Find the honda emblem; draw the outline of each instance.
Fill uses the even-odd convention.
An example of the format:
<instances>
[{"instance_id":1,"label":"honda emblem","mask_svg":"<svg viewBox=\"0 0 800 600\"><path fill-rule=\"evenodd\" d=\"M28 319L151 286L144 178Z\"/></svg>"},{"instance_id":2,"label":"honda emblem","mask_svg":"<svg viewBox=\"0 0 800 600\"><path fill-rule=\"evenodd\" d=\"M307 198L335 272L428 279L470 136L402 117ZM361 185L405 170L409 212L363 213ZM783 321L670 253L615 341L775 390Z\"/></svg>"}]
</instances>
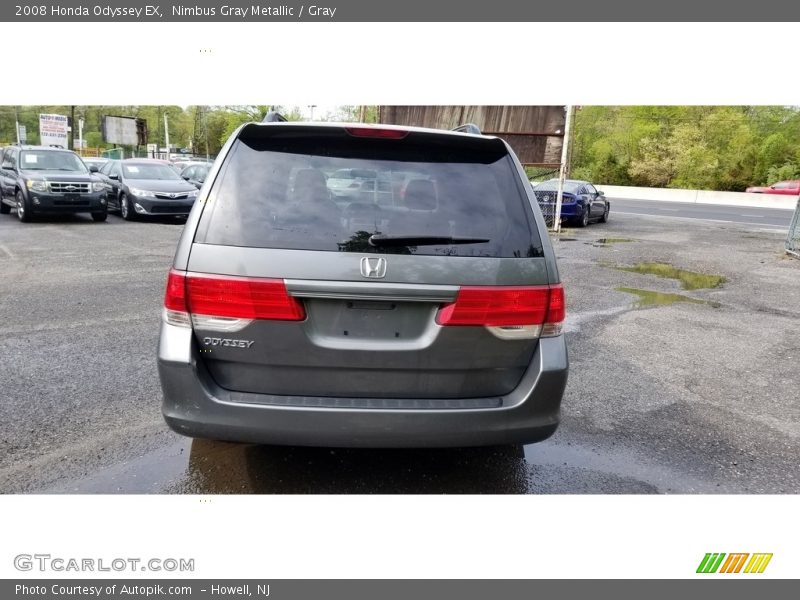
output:
<instances>
[{"instance_id":1,"label":"honda emblem","mask_svg":"<svg viewBox=\"0 0 800 600\"><path fill-rule=\"evenodd\" d=\"M381 257L362 257L360 264L360 270L363 277L370 278L380 279L386 276L387 263L386 259Z\"/></svg>"}]
</instances>

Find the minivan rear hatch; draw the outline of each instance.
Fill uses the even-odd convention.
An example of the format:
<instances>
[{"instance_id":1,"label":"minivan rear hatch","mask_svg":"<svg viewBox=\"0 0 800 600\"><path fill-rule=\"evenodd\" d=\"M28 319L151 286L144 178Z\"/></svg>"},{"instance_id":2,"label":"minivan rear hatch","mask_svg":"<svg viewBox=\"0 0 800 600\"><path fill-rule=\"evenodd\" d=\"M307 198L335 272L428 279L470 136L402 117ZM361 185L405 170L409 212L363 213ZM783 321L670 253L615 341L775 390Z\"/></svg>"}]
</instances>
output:
<instances>
[{"instance_id":1,"label":"minivan rear hatch","mask_svg":"<svg viewBox=\"0 0 800 600\"><path fill-rule=\"evenodd\" d=\"M230 147L206 199L183 277L201 362L219 386L234 391L283 396L395 399L497 399L514 390L530 363L539 337L559 300L549 278L530 202L515 158L501 139L425 130L282 124L246 125Z\"/></svg>"}]
</instances>

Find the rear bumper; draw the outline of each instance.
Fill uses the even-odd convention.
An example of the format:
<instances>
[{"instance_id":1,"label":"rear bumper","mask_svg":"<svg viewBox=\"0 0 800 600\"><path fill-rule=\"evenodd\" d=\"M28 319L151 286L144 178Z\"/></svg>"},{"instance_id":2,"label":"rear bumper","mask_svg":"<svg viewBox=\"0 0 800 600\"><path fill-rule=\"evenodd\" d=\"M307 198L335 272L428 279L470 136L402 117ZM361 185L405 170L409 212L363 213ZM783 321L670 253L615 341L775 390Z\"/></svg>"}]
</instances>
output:
<instances>
[{"instance_id":1,"label":"rear bumper","mask_svg":"<svg viewBox=\"0 0 800 600\"><path fill-rule=\"evenodd\" d=\"M561 214L562 218L577 218L583 215L584 209L576 204L566 204L562 206Z\"/></svg>"},{"instance_id":2,"label":"rear bumper","mask_svg":"<svg viewBox=\"0 0 800 600\"><path fill-rule=\"evenodd\" d=\"M266 398L260 395L231 392L216 385L196 357L191 330L162 323L158 355L158 367L163 393L163 414L167 424L175 431L186 436L263 444L340 447L451 447L531 443L548 438L558 427L561 401L568 375L568 358L564 336L541 339L530 365L516 390L501 399L502 407L483 409L413 409L395 410L379 409L292 407L275 405L290 399L286 397Z\"/></svg>"},{"instance_id":3,"label":"rear bumper","mask_svg":"<svg viewBox=\"0 0 800 600\"><path fill-rule=\"evenodd\" d=\"M582 216L583 212L583 207L574 202L566 202L561 204L561 217L570 219ZM555 203L546 203L540 202L539 205L544 215L553 215L555 212Z\"/></svg>"}]
</instances>

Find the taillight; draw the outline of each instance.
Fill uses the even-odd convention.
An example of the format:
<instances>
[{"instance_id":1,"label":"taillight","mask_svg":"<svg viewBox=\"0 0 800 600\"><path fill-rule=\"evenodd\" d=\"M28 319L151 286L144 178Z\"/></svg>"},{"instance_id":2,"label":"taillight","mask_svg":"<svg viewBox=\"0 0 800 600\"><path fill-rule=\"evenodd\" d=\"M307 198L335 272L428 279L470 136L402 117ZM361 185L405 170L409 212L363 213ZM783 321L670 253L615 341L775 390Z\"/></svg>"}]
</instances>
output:
<instances>
[{"instance_id":1,"label":"taillight","mask_svg":"<svg viewBox=\"0 0 800 600\"><path fill-rule=\"evenodd\" d=\"M545 321L545 325L556 324L562 324L565 319L566 315L565 296L563 286L560 284L556 284L549 287L551 292L549 300L548 313Z\"/></svg>"},{"instance_id":2,"label":"taillight","mask_svg":"<svg viewBox=\"0 0 800 600\"><path fill-rule=\"evenodd\" d=\"M409 133L409 131L400 129L391 129L367 127L346 127L345 131L349 134L355 137L381 138L384 139L404 139Z\"/></svg>"},{"instance_id":3,"label":"taillight","mask_svg":"<svg viewBox=\"0 0 800 600\"><path fill-rule=\"evenodd\" d=\"M305 319L305 311L301 302L289 295L283 280L275 279L183 273L172 269L169 275L165 300L166 317L169 323L178 318L174 324L189 325L189 314L196 325L199 320L203 327L227 331L236 331L254 319L300 321Z\"/></svg>"},{"instance_id":4,"label":"taillight","mask_svg":"<svg viewBox=\"0 0 800 600\"><path fill-rule=\"evenodd\" d=\"M164 305L164 318L166 322L175 325L187 327L191 327L191 322L190 317L186 303L185 284L185 273L174 270L170 270L166 286Z\"/></svg>"},{"instance_id":5,"label":"taillight","mask_svg":"<svg viewBox=\"0 0 800 600\"><path fill-rule=\"evenodd\" d=\"M485 287L469 286L461 287L454 302L446 305L439 310L436 320L440 326L483 326L489 328L499 337L507 339L557 335L561 333L565 312L564 292L560 283L550 286L511 287L507 286Z\"/></svg>"},{"instance_id":6,"label":"taillight","mask_svg":"<svg viewBox=\"0 0 800 600\"><path fill-rule=\"evenodd\" d=\"M234 318L299 321L305 319L305 311L300 301L288 295L284 281L279 279L254 278L190 274L186 278L187 302L189 310L192 314Z\"/></svg>"},{"instance_id":7,"label":"taillight","mask_svg":"<svg viewBox=\"0 0 800 600\"><path fill-rule=\"evenodd\" d=\"M185 288L185 274L175 270L170 270L167 281L164 305L165 309L181 312L188 312L186 305Z\"/></svg>"}]
</instances>

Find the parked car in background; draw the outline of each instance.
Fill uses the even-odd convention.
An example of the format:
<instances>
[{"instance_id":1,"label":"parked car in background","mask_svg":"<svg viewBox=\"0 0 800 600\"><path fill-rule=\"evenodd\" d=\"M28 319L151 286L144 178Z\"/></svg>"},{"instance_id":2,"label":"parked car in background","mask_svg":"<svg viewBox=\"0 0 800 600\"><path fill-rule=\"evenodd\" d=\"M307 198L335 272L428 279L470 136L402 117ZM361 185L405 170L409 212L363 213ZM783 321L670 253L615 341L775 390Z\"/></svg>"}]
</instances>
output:
<instances>
[{"instance_id":1,"label":"parked car in background","mask_svg":"<svg viewBox=\"0 0 800 600\"><path fill-rule=\"evenodd\" d=\"M605 196L603 192L596 189L594 185L586 181L576 180L565 180L562 195L561 218L574 223L581 227L586 227L591 221L598 221L604 223L608 221L610 210L610 202ZM533 185L533 189L542 212L547 215L554 215L558 186L558 179L552 179Z\"/></svg>"},{"instance_id":2,"label":"parked car in background","mask_svg":"<svg viewBox=\"0 0 800 600\"><path fill-rule=\"evenodd\" d=\"M193 162L189 160L175 160L177 161L172 161L168 163L176 172L180 174L184 169Z\"/></svg>"},{"instance_id":3,"label":"parked car in background","mask_svg":"<svg viewBox=\"0 0 800 600\"><path fill-rule=\"evenodd\" d=\"M95 221L105 221L107 216L106 189L102 181L94 176L78 155L72 151L51 147L13 145L4 148L0 162L0 213L7 214L15 207L20 221L28 223L36 214L51 213L72 213L89 212Z\"/></svg>"},{"instance_id":4,"label":"parked car in background","mask_svg":"<svg viewBox=\"0 0 800 600\"><path fill-rule=\"evenodd\" d=\"M377 172L373 169L359 169L347 168L345 169L338 169L330 173L327 177L326 184L331 193L336 197L350 197L357 196L360 192L363 185L365 189L370 186L374 186L374 183L377 177Z\"/></svg>"},{"instance_id":5,"label":"parked car in background","mask_svg":"<svg viewBox=\"0 0 800 600\"><path fill-rule=\"evenodd\" d=\"M203 162L204 163L191 163L182 170L181 175L182 178L192 184L198 189L200 189L206 178L211 167L211 164Z\"/></svg>"},{"instance_id":6,"label":"parked car in background","mask_svg":"<svg viewBox=\"0 0 800 600\"><path fill-rule=\"evenodd\" d=\"M82 157L84 164L92 171L98 171L107 163L109 159L100 157ZM96 167L96 169L92 169L92 166Z\"/></svg>"},{"instance_id":7,"label":"parked car in background","mask_svg":"<svg viewBox=\"0 0 800 600\"><path fill-rule=\"evenodd\" d=\"M191 158L183 158L175 160L169 163L180 173L190 165L201 164L213 164L213 159L206 159L201 157L197 157Z\"/></svg>"},{"instance_id":8,"label":"parked car in background","mask_svg":"<svg viewBox=\"0 0 800 600\"><path fill-rule=\"evenodd\" d=\"M201 192L202 205L194 210L185 227L168 278L157 354L165 420L175 431L188 436L257 443L323 446L405 447L462 446L529 443L545 439L555 431L569 368L563 327L564 297L553 250L540 212L532 209L533 193L510 146L500 138L436 130L385 126L268 122L243 125L226 145L226 153L217 159ZM374 194L359 195L352 201L333 198L326 172L345 182L405 181L401 204L382 205Z\"/></svg>"},{"instance_id":9,"label":"parked car in background","mask_svg":"<svg viewBox=\"0 0 800 600\"><path fill-rule=\"evenodd\" d=\"M141 159L110 160L100 171L107 189L109 209L118 211L122 218L129 220L152 215L165 216L173 215L184 216L188 214L197 196L197 188L185 181L164 161L152 159Z\"/></svg>"},{"instance_id":10,"label":"parked car in background","mask_svg":"<svg viewBox=\"0 0 800 600\"><path fill-rule=\"evenodd\" d=\"M761 187L759 186L748 187L745 191L749 193L761 193L770 194L789 195L796 196L800 195L800 180L791 180L787 181L781 181L768 186Z\"/></svg>"}]
</instances>

